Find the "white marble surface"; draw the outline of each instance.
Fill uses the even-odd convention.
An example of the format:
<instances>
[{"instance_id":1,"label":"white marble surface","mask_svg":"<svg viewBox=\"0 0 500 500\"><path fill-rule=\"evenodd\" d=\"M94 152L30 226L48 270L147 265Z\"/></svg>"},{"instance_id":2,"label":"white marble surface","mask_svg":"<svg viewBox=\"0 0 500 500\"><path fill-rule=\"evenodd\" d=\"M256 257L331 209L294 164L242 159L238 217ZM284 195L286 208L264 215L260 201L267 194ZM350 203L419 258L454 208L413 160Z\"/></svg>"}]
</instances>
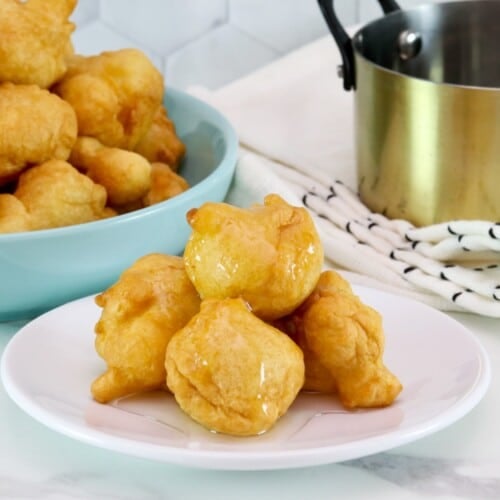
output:
<instances>
[{"instance_id":1,"label":"white marble surface","mask_svg":"<svg viewBox=\"0 0 500 500\"><path fill-rule=\"evenodd\" d=\"M340 464L290 470L259 472L230 472L189 469L127 456L89 446L58 434L46 428L18 409L0 385L0 499L201 499L303 499L307 498L322 499L342 498L357 499L500 499L500 433L498 423L500 419L500 321L462 314L453 314L455 318L474 331L490 355L493 371L492 383L484 399L464 418L442 431L408 445L380 454ZM0 352L22 323L0 324Z\"/></svg>"}]
</instances>

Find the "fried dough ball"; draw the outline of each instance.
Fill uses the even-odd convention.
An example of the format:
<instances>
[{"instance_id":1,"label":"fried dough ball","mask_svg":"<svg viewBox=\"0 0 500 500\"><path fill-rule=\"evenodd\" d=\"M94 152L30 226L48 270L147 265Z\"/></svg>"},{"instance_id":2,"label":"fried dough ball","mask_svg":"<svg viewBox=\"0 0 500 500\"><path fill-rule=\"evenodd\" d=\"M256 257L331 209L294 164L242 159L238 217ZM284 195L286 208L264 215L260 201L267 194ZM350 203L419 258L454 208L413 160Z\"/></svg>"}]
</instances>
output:
<instances>
[{"instance_id":1,"label":"fried dough ball","mask_svg":"<svg viewBox=\"0 0 500 500\"><path fill-rule=\"evenodd\" d=\"M97 351L107 364L107 370L92 383L91 390L93 397L99 402L104 403L126 395L165 387L165 354L167 345L173 334L181 328L199 311L200 300L196 291L186 275L182 258L157 254L150 254L139 259L123 273L117 283L95 298L97 305L102 308L101 316L95 327L96 336L95 345Z\"/></svg>"},{"instance_id":2,"label":"fried dough ball","mask_svg":"<svg viewBox=\"0 0 500 500\"><path fill-rule=\"evenodd\" d=\"M166 357L167 384L182 409L195 420L207 428L218 432L242 436L257 435L271 428L274 424L289 408L303 384L304 368L302 352L286 335L260 320L252 314L242 299L216 300L202 301L200 312L182 329L173 336L167 348Z\"/></svg>"},{"instance_id":3,"label":"fried dough ball","mask_svg":"<svg viewBox=\"0 0 500 500\"><path fill-rule=\"evenodd\" d=\"M181 160L185 154L186 148L184 144L177 135L174 123L168 118L166 110L163 106L159 106L152 123L149 129L136 146L135 151L143 156L151 162L156 162L165 163L170 166L173 171L177 171Z\"/></svg>"},{"instance_id":4,"label":"fried dough ball","mask_svg":"<svg viewBox=\"0 0 500 500\"><path fill-rule=\"evenodd\" d=\"M66 72L66 58L72 51L70 37L75 27L68 19L78 0L31 0L27 1L13 0L0 0L0 81L21 84L35 84L42 88L48 88Z\"/></svg>"},{"instance_id":5,"label":"fried dough ball","mask_svg":"<svg viewBox=\"0 0 500 500\"><path fill-rule=\"evenodd\" d=\"M105 146L96 139L91 137L79 136L76 140L73 148L70 153L69 162L76 167L84 171L86 171L89 167L91 158L95 156L98 151L102 150Z\"/></svg>"},{"instance_id":6,"label":"fried dough ball","mask_svg":"<svg viewBox=\"0 0 500 500\"><path fill-rule=\"evenodd\" d=\"M101 218L104 219L110 218L116 216L120 214L114 209L111 207L107 206L105 207L104 207Z\"/></svg>"},{"instance_id":7,"label":"fried dough ball","mask_svg":"<svg viewBox=\"0 0 500 500\"><path fill-rule=\"evenodd\" d=\"M39 164L52 159L66 160L76 140L77 134L77 125L76 116L70 105L55 95L34 85L15 85L10 83L0 84L0 185L16 178L20 172L29 166ZM3 36L0 31L0 41Z\"/></svg>"},{"instance_id":8,"label":"fried dough ball","mask_svg":"<svg viewBox=\"0 0 500 500\"><path fill-rule=\"evenodd\" d=\"M59 95L73 106L77 115L79 134L96 138L105 146L133 150L139 141L150 128L154 117L162 103L164 90L163 77L145 54L136 49L123 49L116 51L104 52L100 55L87 57L75 56L70 60L68 70L64 77L53 89Z\"/></svg>"},{"instance_id":9,"label":"fried dough ball","mask_svg":"<svg viewBox=\"0 0 500 500\"><path fill-rule=\"evenodd\" d=\"M278 195L272 194L265 197L264 205L255 205L246 210L223 203L206 203L199 208L190 210L186 216L193 230L185 249L184 257L187 272L202 298L242 297L249 303L254 313L262 319L272 320L292 312L312 291L319 277L323 262L323 249L313 221L306 209L291 206Z\"/></svg>"},{"instance_id":10,"label":"fried dough ball","mask_svg":"<svg viewBox=\"0 0 500 500\"><path fill-rule=\"evenodd\" d=\"M151 164L151 186L148 192L143 198L143 202L146 207L169 199L185 191L189 188L189 185L185 179L173 171L167 164L156 162Z\"/></svg>"},{"instance_id":11,"label":"fried dough ball","mask_svg":"<svg viewBox=\"0 0 500 500\"><path fill-rule=\"evenodd\" d=\"M383 407L391 404L402 390L402 386L398 379L383 363L384 335L381 316L377 311L365 304L353 293L349 283L333 271L326 271L321 274L318 284L313 292L294 314L298 326L309 349L317 359L335 378L338 394L343 405L348 408L367 407Z\"/></svg>"},{"instance_id":12,"label":"fried dough ball","mask_svg":"<svg viewBox=\"0 0 500 500\"><path fill-rule=\"evenodd\" d=\"M106 200L106 192L103 187L95 183L88 177L80 173L71 165L64 161L52 160L31 168L21 174L14 194L25 206L30 218L32 229L48 229L94 221L103 217Z\"/></svg>"},{"instance_id":13,"label":"fried dough ball","mask_svg":"<svg viewBox=\"0 0 500 500\"><path fill-rule=\"evenodd\" d=\"M302 388L305 391L318 392L328 394L332 394L337 392L337 385L334 375L323 365L315 354L309 347L306 341L304 329L302 325L302 319L301 314L292 314L276 321L272 324L281 331L287 334L301 348L304 357L305 373L305 377L304 384Z\"/></svg>"},{"instance_id":14,"label":"fried dough ball","mask_svg":"<svg viewBox=\"0 0 500 500\"><path fill-rule=\"evenodd\" d=\"M70 157L70 162L85 173L95 182L105 187L110 205L114 207L120 207L138 202L147 194L151 186L151 166L149 162L137 153L117 148L105 147L94 138L86 137L78 137Z\"/></svg>"},{"instance_id":15,"label":"fried dough ball","mask_svg":"<svg viewBox=\"0 0 500 500\"><path fill-rule=\"evenodd\" d=\"M12 194L4 193L6 194L0 194L0 233L10 233L28 231L32 228L31 227L29 215L23 203Z\"/></svg>"}]
</instances>

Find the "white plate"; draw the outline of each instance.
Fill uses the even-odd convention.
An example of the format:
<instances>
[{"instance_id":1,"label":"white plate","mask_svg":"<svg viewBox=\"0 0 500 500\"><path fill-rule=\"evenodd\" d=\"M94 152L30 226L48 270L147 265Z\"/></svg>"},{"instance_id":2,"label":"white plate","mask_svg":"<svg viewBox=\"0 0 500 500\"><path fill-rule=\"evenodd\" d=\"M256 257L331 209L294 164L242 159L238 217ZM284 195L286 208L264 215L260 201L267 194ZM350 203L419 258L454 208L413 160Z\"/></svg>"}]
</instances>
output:
<instances>
[{"instance_id":1,"label":"white plate","mask_svg":"<svg viewBox=\"0 0 500 500\"><path fill-rule=\"evenodd\" d=\"M397 401L389 408L351 411L344 410L332 395L301 394L283 418L266 434L248 439L210 433L181 412L171 395L161 392L127 398L112 405L101 405L93 401L89 392L90 383L103 369L104 365L95 352L93 327L100 313L91 297L74 301L51 311L29 323L12 338L2 357L1 375L8 394L24 411L53 430L95 446L150 459L204 468L246 470L290 468L343 461L383 451L415 440L444 428L462 417L478 403L487 390L490 377L489 361L485 352L473 335L460 324L442 313L416 302L366 288L356 287L357 294L383 314L386 334L386 363L402 382L404 389Z\"/></svg>"}]
</instances>

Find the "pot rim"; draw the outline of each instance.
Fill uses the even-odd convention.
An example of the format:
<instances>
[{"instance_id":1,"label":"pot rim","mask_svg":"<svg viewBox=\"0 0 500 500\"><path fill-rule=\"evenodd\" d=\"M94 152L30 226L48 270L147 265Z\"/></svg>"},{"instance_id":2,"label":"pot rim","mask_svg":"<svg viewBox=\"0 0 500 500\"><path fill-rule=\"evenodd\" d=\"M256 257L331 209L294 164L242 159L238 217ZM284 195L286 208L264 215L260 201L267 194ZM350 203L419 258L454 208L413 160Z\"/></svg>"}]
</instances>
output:
<instances>
[{"instance_id":1,"label":"pot rim","mask_svg":"<svg viewBox=\"0 0 500 500\"><path fill-rule=\"evenodd\" d=\"M428 3L388 13L373 20L363 25L356 30L351 38L352 47L355 55L367 63L372 65L381 71L392 75L419 81L432 85L463 90L486 91L496 92L500 91L500 86L484 86L445 82L437 82L427 78L410 75L394 69L388 68L371 60L362 53L359 48L361 43L360 39L367 30L393 17L399 16L403 13L408 13L430 9L435 9L440 10L449 8L454 5L461 4L490 4L494 1L500 3L498 0L455 0L453 1L447 1L440 3Z\"/></svg>"}]
</instances>

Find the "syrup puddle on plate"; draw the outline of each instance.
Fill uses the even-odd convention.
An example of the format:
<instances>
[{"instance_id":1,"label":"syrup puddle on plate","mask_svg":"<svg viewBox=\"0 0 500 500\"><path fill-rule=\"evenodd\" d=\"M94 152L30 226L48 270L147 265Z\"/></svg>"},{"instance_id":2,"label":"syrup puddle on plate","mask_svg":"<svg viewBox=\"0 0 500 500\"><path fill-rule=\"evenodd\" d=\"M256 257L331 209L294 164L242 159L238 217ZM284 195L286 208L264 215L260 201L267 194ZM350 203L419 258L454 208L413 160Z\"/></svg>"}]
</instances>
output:
<instances>
[{"instance_id":1,"label":"syrup puddle on plate","mask_svg":"<svg viewBox=\"0 0 500 500\"><path fill-rule=\"evenodd\" d=\"M238 437L211 432L193 420L180 409L172 395L162 390L129 396L108 404L101 404L94 401L89 402L85 415L86 424L95 429L108 434L155 444L196 449L211 448L225 448L236 442L240 444L244 439L245 447L254 448L268 447L270 444L293 449L305 446L335 445L352 441L353 437L361 439L389 432L399 425L403 418L403 410L396 405L388 408L350 411L344 409L334 396L310 393L301 393L286 414L268 431L258 436Z\"/></svg>"}]
</instances>

